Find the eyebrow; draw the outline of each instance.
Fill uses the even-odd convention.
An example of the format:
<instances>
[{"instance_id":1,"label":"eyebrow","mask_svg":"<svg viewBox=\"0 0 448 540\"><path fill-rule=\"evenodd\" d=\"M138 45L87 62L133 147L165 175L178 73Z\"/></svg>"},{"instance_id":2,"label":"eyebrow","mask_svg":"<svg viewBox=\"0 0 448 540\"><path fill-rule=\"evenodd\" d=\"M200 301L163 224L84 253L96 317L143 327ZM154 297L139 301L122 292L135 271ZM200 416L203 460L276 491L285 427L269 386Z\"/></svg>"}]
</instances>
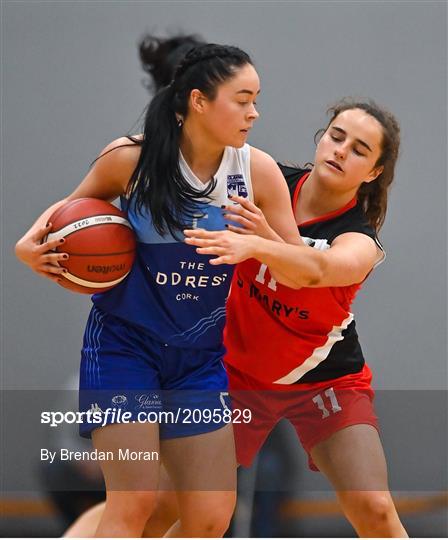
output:
<instances>
[{"instance_id":1,"label":"eyebrow","mask_svg":"<svg viewBox=\"0 0 448 540\"><path fill-rule=\"evenodd\" d=\"M372 152L372 150L366 142L361 139L357 138L356 137L355 141L360 144L366 148L371 152ZM346 131L339 127L335 126L331 126L331 129L333 129L345 135L347 135Z\"/></svg>"},{"instance_id":2,"label":"eyebrow","mask_svg":"<svg viewBox=\"0 0 448 540\"><path fill-rule=\"evenodd\" d=\"M236 92L238 94L247 94L252 95L254 94L251 90L245 89L243 89ZM261 90L257 90L259 91L255 94L257 95L259 94Z\"/></svg>"}]
</instances>

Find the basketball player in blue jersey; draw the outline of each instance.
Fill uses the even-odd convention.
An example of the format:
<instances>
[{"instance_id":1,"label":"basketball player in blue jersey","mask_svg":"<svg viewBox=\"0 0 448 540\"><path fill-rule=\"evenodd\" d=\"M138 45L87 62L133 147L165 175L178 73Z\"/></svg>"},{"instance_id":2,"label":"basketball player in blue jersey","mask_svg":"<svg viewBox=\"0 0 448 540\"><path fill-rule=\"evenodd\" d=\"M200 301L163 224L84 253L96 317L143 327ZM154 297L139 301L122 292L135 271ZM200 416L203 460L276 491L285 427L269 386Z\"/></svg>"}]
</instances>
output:
<instances>
[{"instance_id":1,"label":"basketball player in blue jersey","mask_svg":"<svg viewBox=\"0 0 448 540\"><path fill-rule=\"evenodd\" d=\"M158 92L148 106L142 135L117 139L104 149L85 178L71 195L49 207L16 245L16 256L37 273L58 283L63 270L57 263L69 255L52 251L58 242L44 240L52 225L46 222L53 212L67 201L87 196L111 201L119 196L138 237L138 257L128 278L111 291L93 296L94 304L85 330L80 379L80 410L102 412L105 426L86 422L80 429L83 436L91 437L96 450L120 456L120 450L145 453L161 450L162 459L178 492L179 519L168 532L169 536L223 536L234 509L236 468L232 428L225 420L227 379L223 364L222 330L224 325L224 306L231 280L232 266L211 268L208 259L183 242L183 228L223 229L226 223L220 206L229 205L234 194L254 200L278 234L288 242L298 243L287 187L274 159L245 143L258 114L254 103L260 90L258 76L249 56L238 48L209 44L192 49L178 66L170 84ZM117 458L101 461L107 492L106 508L96 530L96 536L139 537L154 507L160 464L144 458L133 461ZM222 411L221 420L195 423L179 421L154 423L137 421L139 413L189 411ZM131 413L131 423L118 423L117 417L106 412L115 406Z\"/></svg>"}]
</instances>

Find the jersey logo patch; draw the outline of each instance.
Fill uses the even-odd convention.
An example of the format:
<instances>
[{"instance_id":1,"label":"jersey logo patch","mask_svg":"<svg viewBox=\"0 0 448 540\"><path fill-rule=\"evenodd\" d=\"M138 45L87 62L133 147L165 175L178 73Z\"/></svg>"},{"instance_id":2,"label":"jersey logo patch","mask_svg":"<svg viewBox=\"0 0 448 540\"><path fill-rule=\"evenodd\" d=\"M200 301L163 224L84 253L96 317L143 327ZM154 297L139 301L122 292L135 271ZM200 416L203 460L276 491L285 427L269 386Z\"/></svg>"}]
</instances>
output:
<instances>
[{"instance_id":1,"label":"jersey logo patch","mask_svg":"<svg viewBox=\"0 0 448 540\"><path fill-rule=\"evenodd\" d=\"M228 196L235 196L248 197L248 194L244 179L242 174L235 174L233 175L227 175L227 190Z\"/></svg>"},{"instance_id":2,"label":"jersey logo patch","mask_svg":"<svg viewBox=\"0 0 448 540\"><path fill-rule=\"evenodd\" d=\"M327 239L316 239L302 236L302 240L309 246L322 251L330 248L331 247L328 243Z\"/></svg>"}]
</instances>

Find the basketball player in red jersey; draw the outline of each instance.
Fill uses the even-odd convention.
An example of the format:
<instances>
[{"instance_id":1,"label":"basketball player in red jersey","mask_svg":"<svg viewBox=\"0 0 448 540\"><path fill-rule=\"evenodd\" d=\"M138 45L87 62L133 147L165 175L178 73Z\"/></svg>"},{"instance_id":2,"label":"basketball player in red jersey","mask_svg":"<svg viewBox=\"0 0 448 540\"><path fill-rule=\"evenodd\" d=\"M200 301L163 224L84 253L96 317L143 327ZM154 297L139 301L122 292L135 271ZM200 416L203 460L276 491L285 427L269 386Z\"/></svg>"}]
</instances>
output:
<instances>
[{"instance_id":1,"label":"basketball player in red jersey","mask_svg":"<svg viewBox=\"0 0 448 540\"><path fill-rule=\"evenodd\" d=\"M384 259L384 251L376 236L386 215L388 189L392 181L399 147L399 127L394 117L376 104L344 100L331 109L332 117L317 146L314 165L311 169L281 168L289 186L296 220L300 234L306 245L287 245L273 232L259 209L240 198L232 198L240 205L227 207L223 210L239 227L229 226L229 231L213 232L198 230L186 231L187 243L196 246L199 253L218 256L210 264L238 264L228 302L225 342L227 348L226 363L235 406L251 408L254 420L248 424L235 424L238 463L249 466L271 430L281 418L287 418L293 425L309 457L311 469L322 471L333 485L346 516L361 537L405 537L406 533L399 519L388 488L387 469L372 401L371 372L364 360L350 307L357 292L374 267Z\"/></svg>"}]
</instances>

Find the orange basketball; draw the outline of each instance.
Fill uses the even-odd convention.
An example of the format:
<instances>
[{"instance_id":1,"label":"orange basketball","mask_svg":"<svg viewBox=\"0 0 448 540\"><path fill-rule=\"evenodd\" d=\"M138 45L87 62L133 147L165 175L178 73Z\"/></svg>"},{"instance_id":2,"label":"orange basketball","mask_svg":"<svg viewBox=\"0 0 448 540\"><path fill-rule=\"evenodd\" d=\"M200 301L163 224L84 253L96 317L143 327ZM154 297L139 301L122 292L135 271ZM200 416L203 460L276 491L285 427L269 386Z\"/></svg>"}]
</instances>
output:
<instances>
[{"instance_id":1,"label":"orange basketball","mask_svg":"<svg viewBox=\"0 0 448 540\"><path fill-rule=\"evenodd\" d=\"M65 242L55 251L69 254L69 259L58 263L69 271L61 275L61 286L76 292L90 294L107 291L122 281L128 275L135 257L136 242L134 233L124 213L108 202L99 199L89 198L83 198L70 201L56 210L48 220L52 224L52 228L46 240L65 238Z\"/></svg>"}]
</instances>

